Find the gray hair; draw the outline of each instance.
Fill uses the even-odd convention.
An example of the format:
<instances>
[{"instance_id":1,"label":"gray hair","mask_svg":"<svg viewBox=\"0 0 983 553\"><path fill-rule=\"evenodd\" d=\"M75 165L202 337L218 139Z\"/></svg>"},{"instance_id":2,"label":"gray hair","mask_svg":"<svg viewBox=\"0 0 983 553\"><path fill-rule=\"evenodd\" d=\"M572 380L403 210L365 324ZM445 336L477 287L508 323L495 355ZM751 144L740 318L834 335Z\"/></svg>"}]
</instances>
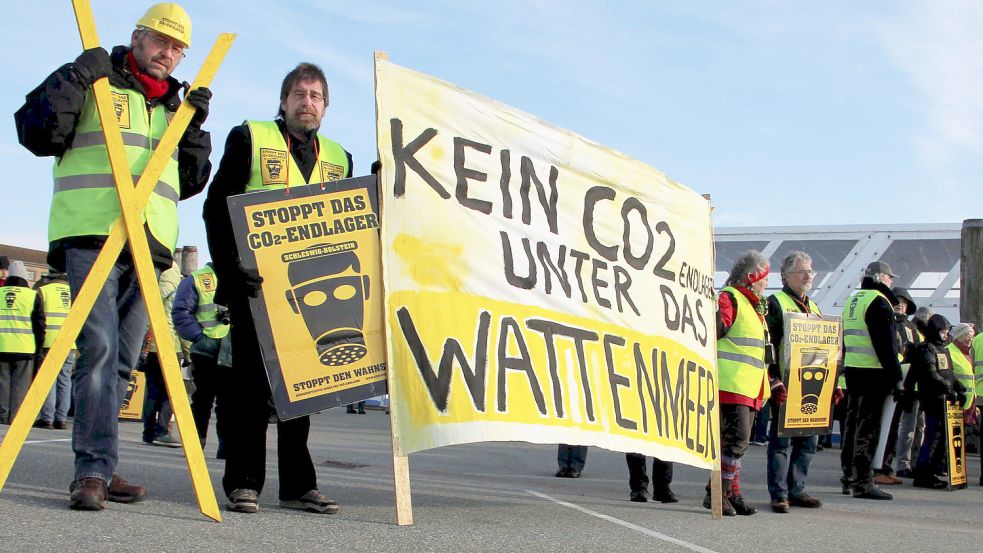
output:
<instances>
[{"instance_id":1,"label":"gray hair","mask_svg":"<svg viewBox=\"0 0 983 553\"><path fill-rule=\"evenodd\" d=\"M923 306L922 307L918 307L913 317L914 318L922 321L927 322L930 317L934 314L931 308Z\"/></svg>"},{"instance_id":2,"label":"gray hair","mask_svg":"<svg viewBox=\"0 0 983 553\"><path fill-rule=\"evenodd\" d=\"M755 250L748 250L739 256L735 263L725 284L727 286L747 285L747 275L757 271L758 269L769 265L768 260L763 257L761 253Z\"/></svg>"},{"instance_id":3,"label":"gray hair","mask_svg":"<svg viewBox=\"0 0 983 553\"><path fill-rule=\"evenodd\" d=\"M780 271L782 283L787 285L786 278L786 274L790 273L799 261L811 263L812 259L810 255L802 251L795 250L788 253L788 254L782 261Z\"/></svg>"}]
</instances>

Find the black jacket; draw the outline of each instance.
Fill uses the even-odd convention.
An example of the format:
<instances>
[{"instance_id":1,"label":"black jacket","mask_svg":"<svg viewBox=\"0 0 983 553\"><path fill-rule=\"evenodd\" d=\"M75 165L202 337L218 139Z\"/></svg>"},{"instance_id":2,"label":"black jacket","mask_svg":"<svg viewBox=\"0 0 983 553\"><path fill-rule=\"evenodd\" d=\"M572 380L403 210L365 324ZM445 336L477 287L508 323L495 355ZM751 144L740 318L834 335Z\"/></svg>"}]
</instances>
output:
<instances>
[{"instance_id":1,"label":"black jacket","mask_svg":"<svg viewBox=\"0 0 983 553\"><path fill-rule=\"evenodd\" d=\"M920 407L928 414L935 416L944 416L944 403L946 399L956 400L958 395L964 391L962 385L956 380L950 355L940 334L942 330L949 327L948 321L942 315L933 315L927 324L925 340L914 348L911 358L911 365L908 376L905 380L905 391L910 394L916 385ZM940 364L940 358L945 360Z\"/></svg>"},{"instance_id":2,"label":"black jacket","mask_svg":"<svg viewBox=\"0 0 983 553\"><path fill-rule=\"evenodd\" d=\"M899 303L891 290L883 284L875 282L871 277L864 277L861 283L861 289L879 291L888 299L878 298L871 302L866 311L864 320L876 355L882 369L874 369L845 366L845 370L849 372L848 381L856 382L868 389L872 388L888 391L900 386L903 376L898 356L900 347L898 335L897 323L893 306Z\"/></svg>"},{"instance_id":3,"label":"black jacket","mask_svg":"<svg viewBox=\"0 0 983 553\"><path fill-rule=\"evenodd\" d=\"M43 300L39 291L35 299L31 314L32 331L35 342L35 350L37 354L41 353L45 336L46 321ZM7 278L3 286L13 287L14 286L29 288L29 283L24 279L16 276ZM30 359L34 358L36 354L26 353L12 353L0 352L0 358L5 359Z\"/></svg>"},{"instance_id":4,"label":"black jacket","mask_svg":"<svg viewBox=\"0 0 983 553\"><path fill-rule=\"evenodd\" d=\"M251 136L247 124L232 128L227 139L224 153L207 194L203 209L203 217L209 249L218 283L215 299L216 303L227 306L229 301L244 300L244 276L240 268L240 260L236 247L235 235L226 201L228 197L244 193L250 177L252 149ZM315 140L317 132L312 130L304 140L292 139L290 143L290 154L305 179L309 179L316 165ZM351 155L347 152L349 170L345 178L351 178L353 165ZM286 126L280 118L276 122L282 134L286 135Z\"/></svg>"},{"instance_id":5,"label":"black jacket","mask_svg":"<svg viewBox=\"0 0 983 553\"><path fill-rule=\"evenodd\" d=\"M60 67L27 95L25 104L14 114L19 142L38 157L61 157L71 145L88 88L72 62ZM180 198L185 199L194 196L203 190L211 171L209 156L211 152L210 134L191 124L178 144L178 154ZM64 251L66 247L101 248L106 236L75 236L49 243L48 264L60 271L64 270ZM144 94L143 88L129 70L126 58L129 47L117 46L112 50L111 59L114 71L109 78L112 85L119 88L134 89ZM171 112L176 111L182 101L179 92L185 87L175 79L168 77L169 91L159 98L148 102L148 108L162 103ZM172 252L157 241L147 228L147 235L154 263L164 270L172 265Z\"/></svg>"}]
</instances>

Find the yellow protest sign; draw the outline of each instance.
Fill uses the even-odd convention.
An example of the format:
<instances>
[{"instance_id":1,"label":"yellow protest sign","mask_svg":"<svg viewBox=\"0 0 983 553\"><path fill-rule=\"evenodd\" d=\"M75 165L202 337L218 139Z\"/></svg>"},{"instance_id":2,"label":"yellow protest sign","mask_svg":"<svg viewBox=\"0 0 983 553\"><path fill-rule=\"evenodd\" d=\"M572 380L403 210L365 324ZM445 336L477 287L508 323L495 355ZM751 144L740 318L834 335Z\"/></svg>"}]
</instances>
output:
<instances>
[{"instance_id":1,"label":"yellow protest sign","mask_svg":"<svg viewBox=\"0 0 983 553\"><path fill-rule=\"evenodd\" d=\"M964 413L962 406L954 401L946 401L946 423L945 428L946 434L948 477L947 485L949 490L959 489L967 487L967 474L966 459Z\"/></svg>"},{"instance_id":2,"label":"yellow protest sign","mask_svg":"<svg viewBox=\"0 0 983 553\"><path fill-rule=\"evenodd\" d=\"M384 265L390 376L396 455L457 443L503 440L594 445L710 469L719 463L711 220L709 201L653 168L514 109L429 76L376 59L378 139L382 164Z\"/></svg>"},{"instance_id":3,"label":"yellow protest sign","mask_svg":"<svg viewBox=\"0 0 983 553\"><path fill-rule=\"evenodd\" d=\"M780 407L778 435L783 437L825 434L831 431L833 420L833 396L839 368L840 351L842 339L842 318L838 316L786 312L784 324L785 334L783 338L781 364L784 382L787 392L787 401Z\"/></svg>"},{"instance_id":4,"label":"yellow protest sign","mask_svg":"<svg viewBox=\"0 0 983 553\"><path fill-rule=\"evenodd\" d=\"M315 185L259 192L232 197L228 200L242 265L263 277L261 293L250 302L257 333L280 419L287 419L384 394L386 374L382 328L382 289L376 180L374 176L326 183L325 188Z\"/></svg>"},{"instance_id":5,"label":"yellow protest sign","mask_svg":"<svg viewBox=\"0 0 983 553\"><path fill-rule=\"evenodd\" d=\"M144 372L139 370L132 370L127 389L119 414L119 419L142 421L143 408L146 394L146 376Z\"/></svg>"}]
</instances>

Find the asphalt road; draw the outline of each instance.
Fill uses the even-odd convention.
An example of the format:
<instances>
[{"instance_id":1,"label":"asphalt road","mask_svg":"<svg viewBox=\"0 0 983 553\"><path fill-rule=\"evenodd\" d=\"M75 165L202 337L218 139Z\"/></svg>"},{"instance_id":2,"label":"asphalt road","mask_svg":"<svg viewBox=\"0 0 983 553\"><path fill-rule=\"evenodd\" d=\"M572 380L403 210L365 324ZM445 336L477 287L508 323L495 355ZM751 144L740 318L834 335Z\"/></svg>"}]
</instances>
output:
<instances>
[{"instance_id":1,"label":"asphalt road","mask_svg":"<svg viewBox=\"0 0 983 553\"><path fill-rule=\"evenodd\" d=\"M278 509L274 427L270 427L267 481L258 514L223 513L223 522L217 524L199 514L181 450L141 445L138 423L121 423L120 472L131 481L147 485L151 499L134 505L109 504L103 512L73 512L66 507L73 460L68 432L33 429L0 497L0 551L114 551L137 552L176 551L667 551L828 551L840 549L856 552L949 551L983 551L983 497L979 456L970 456L970 488L954 492L919 490L906 485L889 487L895 501L861 500L839 494L838 449L818 452L812 466L808 491L826 502L821 510L793 509L790 514L773 514L767 507L764 447L752 447L744 462L744 494L761 509L759 515L712 520L701 504L707 472L677 465L673 488L682 501L673 505L629 503L625 455L592 448L582 479L555 479L555 447L515 443L489 443L443 448L410 455L414 526L396 526L388 417L380 411L351 416L338 409L313 416L311 443L321 490L343 506L340 515L317 515ZM223 462L214 460L215 444L209 443L205 450L212 479L219 494Z\"/></svg>"}]
</instances>

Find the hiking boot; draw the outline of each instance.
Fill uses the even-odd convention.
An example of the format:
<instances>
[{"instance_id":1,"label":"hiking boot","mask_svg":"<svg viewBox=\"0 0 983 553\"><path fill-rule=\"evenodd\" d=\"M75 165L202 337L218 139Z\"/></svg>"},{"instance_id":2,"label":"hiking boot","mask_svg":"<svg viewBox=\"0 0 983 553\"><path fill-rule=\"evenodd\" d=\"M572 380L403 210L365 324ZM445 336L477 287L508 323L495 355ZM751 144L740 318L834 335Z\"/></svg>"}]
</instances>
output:
<instances>
[{"instance_id":1,"label":"hiking boot","mask_svg":"<svg viewBox=\"0 0 983 553\"><path fill-rule=\"evenodd\" d=\"M744 516L748 516L758 513L757 509L752 505L746 502L746 501L742 495L732 495L729 500L737 515Z\"/></svg>"},{"instance_id":2,"label":"hiking boot","mask_svg":"<svg viewBox=\"0 0 983 553\"><path fill-rule=\"evenodd\" d=\"M60 430L65 430L69 428L69 426L68 422L63 420L61 421L55 420L53 423L53 429Z\"/></svg>"},{"instance_id":3,"label":"hiking boot","mask_svg":"<svg viewBox=\"0 0 983 553\"><path fill-rule=\"evenodd\" d=\"M230 511L246 513L255 513L259 511L258 502L258 491L247 489L235 489L228 497L227 507Z\"/></svg>"},{"instance_id":4,"label":"hiking boot","mask_svg":"<svg viewBox=\"0 0 983 553\"><path fill-rule=\"evenodd\" d=\"M722 514L725 516L736 516L737 513L727 497L722 497ZM712 509L712 500L710 492L708 491L705 496L703 502L703 507L707 509Z\"/></svg>"},{"instance_id":5,"label":"hiking boot","mask_svg":"<svg viewBox=\"0 0 983 553\"><path fill-rule=\"evenodd\" d=\"M161 446L166 447L177 448L181 447L181 442L177 439L167 433L156 436L153 440L153 445Z\"/></svg>"},{"instance_id":6,"label":"hiking boot","mask_svg":"<svg viewBox=\"0 0 983 553\"><path fill-rule=\"evenodd\" d=\"M281 499L279 504L281 508L304 510L308 512L328 514L337 514L340 510L340 506L334 501L328 498L315 489L308 492L296 500L285 500Z\"/></svg>"},{"instance_id":7,"label":"hiking boot","mask_svg":"<svg viewBox=\"0 0 983 553\"><path fill-rule=\"evenodd\" d=\"M873 477L873 483L881 485L899 485L903 483L902 479L890 474L882 473L883 474L878 474Z\"/></svg>"},{"instance_id":8,"label":"hiking boot","mask_svg":"<svg viewBox=\"0 0 983 553\"><path fill-rule=\"evenodd\" d=\"M638 490L630 492L629 500L632 502L638 502L642 503L647 502L649 498L646 490Z\"/></svg>"},{"instance_id":9,"label":"hiking boot","mask_svg":"<svg viewBox=\"0 0 983 553\"><path fill-rule=\"evenodd\" d=\"M147 490L142 486L130 484L118 474L113 474L112 480L108 486L107 499L114 502L121 503L134 503L142 501L147 498Z\"/></svg>"},{"instance_id":10,"label":"hiking boot","mask_svg":"<svg viewBox=\"0 0 983 553\"><path fill-rule=\"evenodd\" d=\"M676 495L672 491L672 490L667 487L665 489L657 492L653 493L652 499L661 503L676 503L679 501Z\"/></svg>"},{"instance_id":11,"label":"hiking boot","mask_svg":"<svg viewBox=\"0 0 983 553\"><path fill-rule=\"evenodd\" d=\"M34 428L49 429L53 429L54 427L52 421L43 421L39 419L33 425Z\"/></svg>"},{"instance_id":12,"label":"hiking boot","mask_svg":"<svg viewBox=\"0 0 983 553\"><path fill-rule=\"evenodd\" d=\"M840 477L841 489L841 493L844 495L850 495L852 492L853 484L851 480L845 477Z\"/></svg>"},{"instance_id":13,"label":"hiking boot","mask_svg":"<svg viewBox=\"0 0 983 553\"><path fill-rule=\"evenodd\" d=\"M901 469L896 472L896 476L902 478L906 478L911 479L915 477L914 472L910 469Z\"/></svg>"},{"instance_id":14,"label":"hiking boot","mask_svg":"<svg viewBox=\"0 0 983 553\"><path fill-rule=\"evenodd\" d=\"M583 472L579 469L571 467L569 470L569 477L572 478L580 478L582 473Z\"/></svg>"},{"instance_id":15,"label":"hiking boot","mask_svg":"<svg viewBox=\"0 0 983 553\"><path fill-rule=\"evenodd\" d=\"M853 497L856 498L872 499L877 500L892 500L893 496L877 487L873 482L866 485L858 487L854 487L853 492Z\"/></svg>"},{"instance_id":16,"label":"hiking boot","mask_svg":"<svg viewBox=\"0 0 983 553\"><path fill-rule=\"evenodd\" d=\"M349 414L356 414L356 410L355 409L352 405L348 405L346 409L346 413Z\"/></svg>"},{"instance_id":17,"label":"hiking boot","mask_svg":"<svg viewBox=\"0 0 983 553\"><path fill-rule=\"evenodd\" d=\"M570 471L573 470L569 467L562 467L555 473L555 477L562 478L570 478Z\"/></svg>"},{"instance_id":18,"label":"hiking boot","mask_svg":"<svg viewBox=\"0 0 983 553\"><path fill-rule=\"evenodd\" d=\"M791 506L806 508L820 508L822 504L821 500L804 493L802 495L788 498L788 504Z\"/></svg>"},{"instance_id":19,"label":"hiking boot","mask_svg":"<svg viewBox=\"0 0 983 553\"><path fill-rule=\"evenodd\" d=\"M104 504L107 497L107 486L105 481L97 477L89 477L73 482L70 486L70 508L76 510L84 510L95 511L104 509Z\"/></svg>"},{"instance_id":20,"label":"hiking boot","mask_svg":"<svg viewBox=\"0 0 983 553\"><path fill-rule=\"evenodd\" d=\"M789 501L783 497L778 499L774 499L770 501L770 506L773 512L780 513L789 513Z\"/></svg>"}]
</instances>

